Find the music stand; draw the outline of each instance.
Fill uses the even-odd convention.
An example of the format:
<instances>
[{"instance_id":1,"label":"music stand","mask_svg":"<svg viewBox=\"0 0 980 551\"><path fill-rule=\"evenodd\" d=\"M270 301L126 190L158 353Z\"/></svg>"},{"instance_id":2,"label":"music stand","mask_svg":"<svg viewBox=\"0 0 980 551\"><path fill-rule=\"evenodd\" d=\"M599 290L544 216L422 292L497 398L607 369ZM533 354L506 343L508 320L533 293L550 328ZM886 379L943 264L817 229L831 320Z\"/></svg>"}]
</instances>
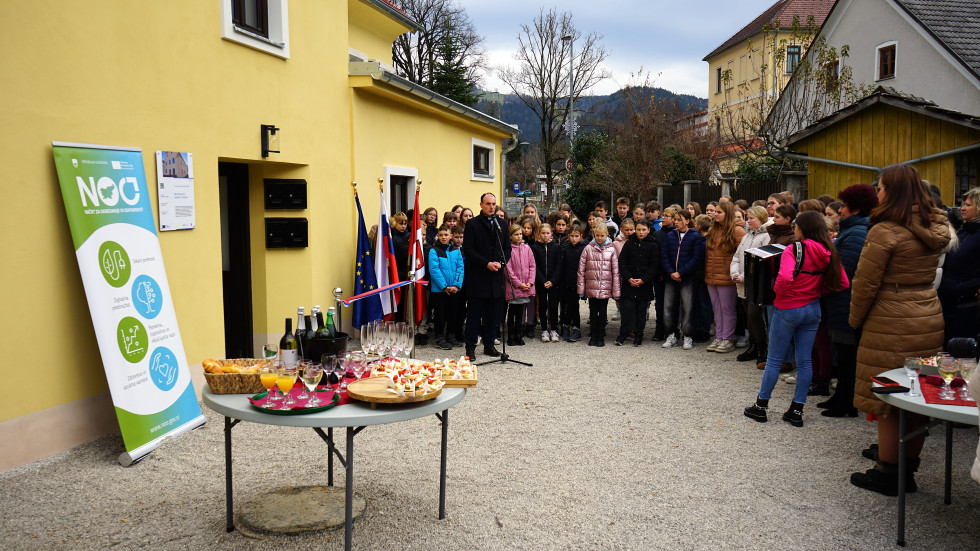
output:
<instances>
[{"instance_id":1,"label":"music stand","mask_svg":"<svg viewBox=\"0 0 980 551\"><path fill-rule=\"evenodd\" d=\"M507 304L497 328L502 337L501 339L502 347L500 356L486 361L477 363L476 366L481 366L496 363L503 363L510 362L530 367L534 365L531 363L511 359L507 353L507 333L506 318L511 305ZM513 285L508 275L507 268L507 259L500 238L500 233L496 226L500 222L495 219L494 229L495 239L501 260L501 268L505 282L505 289L508 284L513 294ZM492 214L495 218L499 218L496 214ZM486 347L485 341L483 346Z\"/></svg>"}]
</instances>

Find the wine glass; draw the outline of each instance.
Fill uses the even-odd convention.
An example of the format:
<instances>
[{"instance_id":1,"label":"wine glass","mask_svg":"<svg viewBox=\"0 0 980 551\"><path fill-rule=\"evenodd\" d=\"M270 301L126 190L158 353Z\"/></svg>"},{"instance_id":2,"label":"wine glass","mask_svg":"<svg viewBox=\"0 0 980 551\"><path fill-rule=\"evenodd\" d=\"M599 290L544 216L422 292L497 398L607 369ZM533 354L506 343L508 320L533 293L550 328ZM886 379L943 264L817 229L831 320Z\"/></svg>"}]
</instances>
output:
<instances>
[{"instance_id":1,"label":"wine glass","mask_svg":"<svg viewBox=\"0 0 980 551\"><path fill-rule=\"evenodd\" d=\"M322 403L317 396L315 389L321 378L323 373L321 364L310 362L305 367L302 376L302 381L304 385L309 392L311 397L307 403L307 407L316 407Z\"/></svg>"},{"instance_id":2,"label":"wine glass","mask_svg":"<svg viewBox=\"0 0 980 551\"><path fill-rule=\"evenodd\" d=\"M263 345L263 359L272 359L278 357L278 345L271 343Z\"/></svg>"},{"instance_id":3,"label":"wine glass","mask_svg":"<svg viewBox=\"0 0 980 551\"><path fill-rule=\"evenodd\" d=\"M273 385L268 394L268 400L266 406L270 407L274 407L276 402L280 402L282 399L276 390L275 379L273 379ZM280 372L285 368L285 364L281 360L275 359L270 364L268 367L271 373L275 374L277 379Z\"/></svg>"},{"instance_id":4,"label":"wine glass","mask_svg":"<svg viewBox=\"0 0 980 551\"><path fill-rule=\"evenodd\" d=\"M958 371L957 363L955 359L949 356L940 356L938 360L938 368L940 376L944 379L945 386L938 396L942 399L951 401L956 399L956 395L951 386L951 381L955 378Z\"/></svg>"},{"instance_id":5,"label":"wine glass","mask_svg":"<svg viewBox=\"0 0 980 551\"><path fill-rule=\"evenodd\" d=\"M405 347L404 338L404 334L406 333L408 324L405 322L398 322L393 326L392 343L392 355L397 358L399 353L403 352Z\"/></svg>"},{"instance_id":6,"label":"wine glass","mask_svg":"<svg viewBox=\"0 0 980 551\"><path fill-rule=\"evenodd\" d=\"M290 394L290 392L294 385L298 374L298 368L289 366L280 371L276 381L277 386L281 392L283 392L285 396L282 409L291 409L289 407L298 403Z\"/></svg>"},{"instance_id":7,"label":"wine glass","mask_svg":"<svg viewBox=\"0 0 980 551\"><path fill-rule=\"evenodd\" d=\"M348 372L348 378L353 378L353 380L348 383L348 386L351 382L355 382L362 378L367 367L367 363L366 358L362 352L358 351L353 351L350 355L350 368Z\"/></svg>"},{"instance_id":8,"label":"wine glass","mask_svg":"<svg viewBox=\"0 0 980 551\"><path fill-rule=\"evenodd\" d=\"M388 340L388 338L390 323L382 321L378 321L374 329L374 336L377 352L380 358L384 359L390 351Z\"/></svg>"},{"instance_id":9,"label":"wine glass","mask_svg":"<svg viewBox=\"0 0 980 551\"><path fill-rule=\"evenodd\" d=\"M298 375L301 381L305 373L306 366L315 362L305 358L300 358L297 366L298 370ZM303 400L309 399L310 395L306 391L305 387L301 386L301 390L300 394L296 396L296 399Z\"/></svg>"},{"instance_id":10,"label":"wine glass","mask_svg":"<svg viewBox=\"0 0 980 551\"><path fill-rule=\"evenodd\" d=\"M969 381L976 369L977 365L977 361L972 358L959 358L958 362L960 373L964 380L964 385L959 397L964 401L975 402L969 391Z\"/></svg>"},{"instance_id":11,"label":"wine glass","mask_svg":"<svg viewBox=\"0 0 980 551\"><path fill-rule=\"evenodd\" d=\"M915 383L918 381L918 377L922 367L920 358L914 357L910 357L905 359L904 367L907 375L910 379L910 389L908 396L913 397L917 397L921 395L920 393L916 391Z\"/></svg>"},{"instance_id":12,"label":"wine glass","mask_svg":"<svg viewBox=\"0 0 980 551\"><path fill-rule=\"evenodd\" d=\"M276 381L278 376L277 370L271 365L261 366L259 372L260 380L267 393L267 405L270 405L274 401Z\"/></svg>"}]
</instances>

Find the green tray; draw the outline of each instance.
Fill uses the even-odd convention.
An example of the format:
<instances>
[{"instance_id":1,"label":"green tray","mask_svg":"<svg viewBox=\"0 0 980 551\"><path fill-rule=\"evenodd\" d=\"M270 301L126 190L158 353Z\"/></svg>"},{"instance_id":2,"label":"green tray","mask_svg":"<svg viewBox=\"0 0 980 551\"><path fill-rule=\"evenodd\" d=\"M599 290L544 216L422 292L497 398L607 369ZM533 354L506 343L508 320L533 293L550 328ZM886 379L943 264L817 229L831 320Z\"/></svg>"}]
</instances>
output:
<instances>
[{"instance_id":1,"label":"green tray","mask_svg":"<svg viewBox=\"0 0 980 551\"><path fill-rule=\"evenodd\" d=\"M330 402L320 406L309 408L275 409L265 408L254 403L253 400L260 400L265 398L268 392L264 391L249 398L250 405L255 408L265 413L277 415L300 415L314 413L324 411L337 405L340 401L341 397L339 392L334 392L333 396ZM321 390L314 391L320 393L332 392L332 389L325 389Z\"/></svg>"}]
</instances>

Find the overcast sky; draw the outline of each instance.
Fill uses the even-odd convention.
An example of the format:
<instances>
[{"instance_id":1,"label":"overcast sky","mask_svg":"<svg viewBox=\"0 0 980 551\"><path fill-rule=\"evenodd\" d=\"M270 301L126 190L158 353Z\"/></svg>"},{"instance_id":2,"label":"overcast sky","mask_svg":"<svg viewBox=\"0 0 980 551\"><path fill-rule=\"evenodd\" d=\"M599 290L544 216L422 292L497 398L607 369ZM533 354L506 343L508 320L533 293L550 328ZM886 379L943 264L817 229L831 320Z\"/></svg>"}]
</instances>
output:
<instances>
[{"instance_id":1,"label":"overcast sky","mask_svg":"<svg viewBox=\"0 0 980 551\"><path fill-rule=\"evenodd\" d=\"M603 36L602 43L610 54L605 64L613 76L592 91L596 94L609 94L630 83L630 74L638 72L641 67L650 73L654 85L674 92L706 97L708 93L708 65L701 59L773 4L776 0L554 0L547 2L528 0L456 0L466 9L478 32L485 37L489 61L493 66L512 63L521 24L531 24L541 8L572 12L575 25L584 34L594 31ZM484 89L510 93L509 88L493 75L484 81Z\"/></svg>"}]
</instances>

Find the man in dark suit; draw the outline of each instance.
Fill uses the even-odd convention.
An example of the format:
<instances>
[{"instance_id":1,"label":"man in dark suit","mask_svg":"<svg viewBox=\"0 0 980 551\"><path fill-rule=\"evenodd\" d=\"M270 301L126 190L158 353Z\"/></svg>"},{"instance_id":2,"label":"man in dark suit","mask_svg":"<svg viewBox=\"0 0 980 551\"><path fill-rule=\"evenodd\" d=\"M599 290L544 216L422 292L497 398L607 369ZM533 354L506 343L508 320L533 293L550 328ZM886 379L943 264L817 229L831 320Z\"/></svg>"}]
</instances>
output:
<instances>
[{"instance_id":1,"label":"man in dark suit","mask_svg":"<svg viewBox=\"0 0 980 551\"><path fill-rule=\"evenodd\" d=\"M465 272L464 277L468 300L465 339L466 354L474 360L478 335L482 334L485 355L495 357L500 355L493 345L504 299L505 262L509 259L511 249L508 237L507 221L495 215L496 199L492 193L484 193L480 200L481 214L468 221L464 228L463 251Z\"/></svg>"}]
</instances>

